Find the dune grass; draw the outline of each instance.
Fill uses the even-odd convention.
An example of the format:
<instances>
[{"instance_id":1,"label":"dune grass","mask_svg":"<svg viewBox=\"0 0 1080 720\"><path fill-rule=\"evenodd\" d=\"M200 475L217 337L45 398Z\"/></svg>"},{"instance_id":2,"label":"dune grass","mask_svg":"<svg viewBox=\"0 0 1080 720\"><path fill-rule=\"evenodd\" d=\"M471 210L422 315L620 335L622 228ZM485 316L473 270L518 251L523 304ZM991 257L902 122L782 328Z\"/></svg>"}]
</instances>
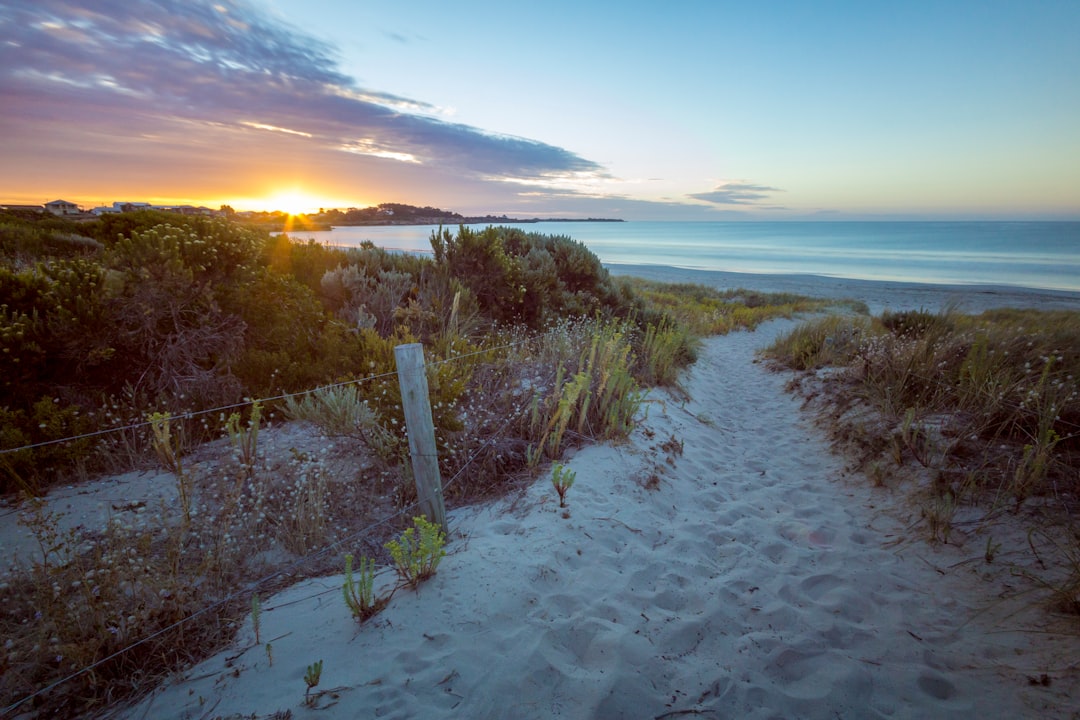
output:
<instances>
[{"instance_id":1,"label":"dune grass","mask_svg":"<svg viewBox=\"0 0 1080 720\"><path fill-rule=\"evenodd\" d=\"M957 464L976 445L1006 451L997 463L978 466L980 483L988 487L1001 486L1019 504L1030 496L1046 494L1053 486L1073 493L1080 489L1077 473L1080 438L1080 313L1027 310L998 310L972 316L949 310L939 313L923 312L887 313L878 318L828 316L806 323L778 340L766 354L797 370L831 366L845 366L852 387L889 417L910 428L928 416L947 414L949 443L944 463Z\"/></svg>"}]
</instances>

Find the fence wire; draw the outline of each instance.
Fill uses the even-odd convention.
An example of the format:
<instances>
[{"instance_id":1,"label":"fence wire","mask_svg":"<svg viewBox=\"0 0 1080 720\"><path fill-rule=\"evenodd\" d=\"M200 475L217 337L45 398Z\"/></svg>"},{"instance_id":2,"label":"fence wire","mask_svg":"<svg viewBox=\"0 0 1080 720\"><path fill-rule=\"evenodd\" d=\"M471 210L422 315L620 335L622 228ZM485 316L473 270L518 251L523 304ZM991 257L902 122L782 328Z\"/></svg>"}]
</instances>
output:
<instances>
[{"instance_id":1,"label":"fence wire","mask_svg":"<svg viewBox=\"0 0 1080 720\"><path fill-rule=\"evenodd\" d=\"M29 702L58 688L133 650L181 628L210 613L229 606L243 598L249 598L259 590L278 578L292 573L342 547L371 535L375 530L409 514L421 507L418 499L387 516L360 529L325 545L319 549L244 585L237 590L179 620L43 687L0 710L0 716L6 716ZM363 383L398 375L396 371L323 386L295 393L291 393L178 415L175 419L184 419L314 393L326 389ZM444 494L455 486L484 451L504 436L505 432L520 415L521 409L507 417L498 429L479 446L473 450L462 465L439 489ZM544 337L555 330L530 336L512 342L428 363L425 367L431 367L520 346ZM149 426L149 421L3 451L0 454L82 439ZM330 592L325 590L294 602L299 602Z\"/></svg>"}]
</instances>

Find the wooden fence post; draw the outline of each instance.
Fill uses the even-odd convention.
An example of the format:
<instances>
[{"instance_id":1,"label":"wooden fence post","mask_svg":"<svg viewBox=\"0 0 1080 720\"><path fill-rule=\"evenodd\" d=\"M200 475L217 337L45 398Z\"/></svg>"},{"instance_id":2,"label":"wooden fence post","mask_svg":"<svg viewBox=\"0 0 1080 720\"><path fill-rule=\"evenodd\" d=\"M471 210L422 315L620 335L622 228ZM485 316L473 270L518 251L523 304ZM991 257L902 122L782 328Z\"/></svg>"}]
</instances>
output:
<instances>
[{"instance_id":1,"label":"wooden fence post","mask_svg":"<svg viewBox=\"0 0 1080 720\"><path fill-rule=\"evenodd\" d=\"M414 343L396 346L394 350L411 457L411 463L416 484L420 508L429 521L440 525L444 533L448 532L440 475L422 343Z\"/></svg>"}]
</instances>

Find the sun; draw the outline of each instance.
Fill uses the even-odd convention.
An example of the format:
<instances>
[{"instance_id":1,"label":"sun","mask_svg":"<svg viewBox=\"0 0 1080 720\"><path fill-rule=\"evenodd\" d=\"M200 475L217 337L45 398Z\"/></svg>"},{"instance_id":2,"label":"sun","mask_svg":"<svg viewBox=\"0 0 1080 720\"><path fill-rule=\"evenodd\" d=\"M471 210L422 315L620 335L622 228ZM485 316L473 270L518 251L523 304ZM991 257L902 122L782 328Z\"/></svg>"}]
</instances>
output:
<instances>
[{"instance_id":1,"label":"sun","mask_svg":"<svg viewBox=\"0 0 1080 720\"><path fill-rule=\"evenodd\" d=\"M319 200L301 191L295 190L279 191L266 199L270 209L293 215L316 213L320 206Z\"/></svg>"}]
</instances>

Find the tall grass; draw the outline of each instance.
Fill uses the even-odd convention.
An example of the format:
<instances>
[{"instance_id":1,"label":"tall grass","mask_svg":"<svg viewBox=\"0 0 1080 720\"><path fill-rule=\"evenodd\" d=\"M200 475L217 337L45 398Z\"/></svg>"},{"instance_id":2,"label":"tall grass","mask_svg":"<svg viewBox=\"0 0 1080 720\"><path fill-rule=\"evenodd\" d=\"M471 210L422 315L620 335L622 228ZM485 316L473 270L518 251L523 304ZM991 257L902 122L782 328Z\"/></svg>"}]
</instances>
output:
<instances>
[{"instance_id":1,"label":"tall grass","mask_svg":"<svg viewBox=\"0 0 1080 720\"><path fill-rule=\"evenodd\" d=\"M541 456L559 458L569 430L578 438L607 439L624 436L632 429L633 420L642 399L639 383L632 373L633 356L627 326L619 322L593 321L580 328L588 333L587 342L574 363L566 362L559 366L551 387L553 391L545 397L540 391L534 393L529 424L529 438L535 441L537 450L529 458L534 464ZM555 342L561 345L563 339L557 338Z\"/></svg>"}]
</instances>

